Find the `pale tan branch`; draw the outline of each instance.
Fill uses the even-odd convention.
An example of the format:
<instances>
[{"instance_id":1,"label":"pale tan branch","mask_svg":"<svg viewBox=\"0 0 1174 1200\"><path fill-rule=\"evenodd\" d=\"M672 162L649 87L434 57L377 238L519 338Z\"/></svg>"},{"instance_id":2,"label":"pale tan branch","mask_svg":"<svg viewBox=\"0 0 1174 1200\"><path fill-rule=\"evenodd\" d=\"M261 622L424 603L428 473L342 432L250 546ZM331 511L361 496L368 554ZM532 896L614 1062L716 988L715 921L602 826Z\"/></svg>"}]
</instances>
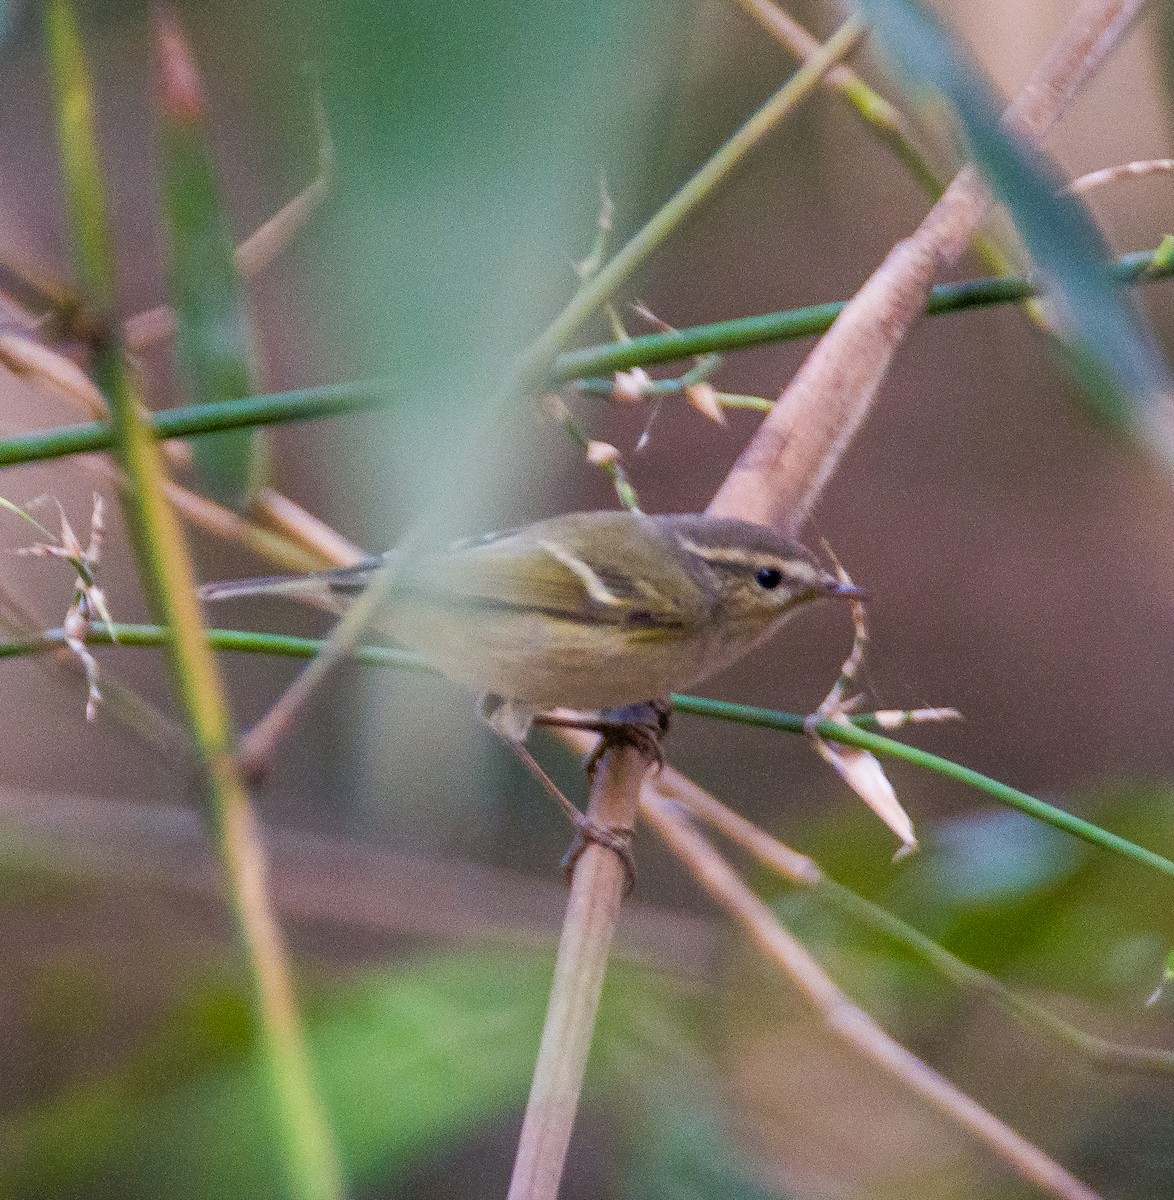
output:
<instances>
[{"instance_id":1,"label":"pale tan branch","mask_svg":"<svg viewBox=\"0 0 1174 1200\"><path fill-rule=\"evenodd\" d=\"M957 958L935 942L923 941L910 929L913 940L897 931L890 915L829 879L815 861L795 851L687 778L669 767L658 775L654 784L659 794L726 838L787 882L816 896L819 902L890 937L958 986L995 1003L1026 1026L1054 1038L1062 1047L1101 1069L1174 1075L1174 1051L1114 1042L1088 1032L1011 990L995 977Z\"/></svg>"},{"instance_id":2,"label":"pale tan branch","mask_svg":"<svg viewBox=\"0 0 1174 1200\"><path fill-rule=\"evenodd\" d=\"M943 185L929 160L919 146L915 131L901 110L864 81L852 68L844 64L837 64L824 77L825 86L841 95L868 131L888 146L904 164L914 179L933 200L943 192ZM737 0L738 5L768 33L800 59L808 58L819 45L819 40L773 0ZM995 247L984 243L975 247L996 273L1005 273L1006 265Z\"/></svg>"},{"instance_id":3,"label":"pale tan branch","mask_svg":"<svg viewBox=\"0 0 1174 1200\"><path fill-rule=\"evenodd\" d=\"M556 1197L577 1109L606 968L620 909L626 869L614 851L589 843L575 867L539 1051L507 1200L534 1200ZM587 816L605 829L634 829L642 782L648 771L648 763L637 749L627 746L609 751L598 766Z\"/></svg>"},{"instance_id":4,"label":"pale tan branch","mask_svg":"<svg viewBox=\"0 0 1174 1200\"><path fill-rule=\"evenodd\" d=\"M703 835L690 826L652 782L643 788L640 811L715 903L740 925L764 956L777 965L818 1013L830 1033L923 1098L942 1115L969 1132L1010 1167L1047 1194L1064 1200L1097 1200L1097 1194L1039 1149L892 1038L867 1014L850 1001L801 943L780 923L773 912L742 881Z\"/></svg>"},{"instance_id":5,"label":"pale tan branch","mask_svg":"<svg viewBox=\"0 0 1174 1200\"><path fill-rule=\"evenodd\" d=\"M990 206L990 193L975 169L968 166L956 178L913 235L899 243L858 292L797 373L738 460L709 507L711 514L740 517L791 530L801 526L867 415L897 350L923 311L929 289L944 270L958 262ZM1039 138L1055 123L1079 88L1091 77L1141 6L1142 0L1092 0L1086 2L1005 114L1006 124L1025 136Z\"/></svg>"},{"instance_id":6,"label":"pale tan branch","mask_svg":"<svg viewBox=\"0 0 1174 1200\"><path fill-rule=\"evenodd\" d=\"M1143 160L1120 164L1084 174L1071 182L1068 188L1070 192L1083 195L1099 188L1117 183L1127 179L1143 178L1157 174L1168 174L1174 171L1174 159L1163 159Z\"/></svg>"},{"instance_id":7,"label":"pale tan branch","mask_svg":"<svg viewBox=\"0 0 1174 1200\"><path fill-rule=\"evenodd\" d=\"M334 183L336 162L333 143L321 97L316 95L314 105L316 130L318 141L318 174L311 183L265 222L237 247L234 257L237 268L245 278L252 278L264 271L284 250L326 200Z\"/></svg>"},{"instance_id":8,"label":"pale tan branch","mask_svg":"<svg viewBox=\"0 0 1174 1200\"><path fill-rule=\"evenodd\" d=\"M579 1097L598 995L615 921L591 920L611 907L613 892L618 915L618 860L607 864L610 874L602 875L603 866L587 874L582 861L576 871L560 946L559 960L509 1193L510 1200L555 1200ZM606 302L620 279L675 228L680 221L794 106L836 61L849 53L865 36L865 28L852 17L825 44L818 47L784 86L721 147L693 177L605 267L584 284L552 328L572 329L592 307ZM597 772L591 801L614 794L612 804L627 826L634 823L640 783L632 763L644 761L630 751L615 751L604 757ZM531 348L531 355L542 350L542 339Z\"/></svg>"},{"instance_id":9,"label":"pale tan branch","mask_svg":"<svg viewBox=\"0 0 1174 1200\"><path fill-rule=\"evenodd\" d=\"M285 248L323 203L328 195L333 182L335 163L333 146L321 104L316 102L315 110L319 147L319 170L315 179L236 247L233 258L236 268L246 280L263 272ZM164 304L129 317L124 323L123 332L126 344L132 351L139 352L160 341L174 336L176 329L176 314L170 305Z\"/></svg>"},{"instance_id":10,"label":"pale tan branch","mask_svg":"<svg viewBox=\"0 0 1174 1200\"><path fill-rule=\"evenodd\" d=\"M355 544L285 495L271 488L263 488L255 501L255 511L281 531L284 537L301 545L318 561L313 569L320 569L323 565L349 566L369 557Z\"/></svg>"},{"instance_id":11,"label":"pale tan branch","mask_svg":"<svg viewBox=\"0 0 1174 1200\"><path fill-rule=\"evenodd\" d=\"M92 417L102 419L109 415L103 395L86 373L67 356L43 344L34 334L10 332L0 335L0 363L19 378L33 379L82 408Z\"/></svg>"}]
</instances>

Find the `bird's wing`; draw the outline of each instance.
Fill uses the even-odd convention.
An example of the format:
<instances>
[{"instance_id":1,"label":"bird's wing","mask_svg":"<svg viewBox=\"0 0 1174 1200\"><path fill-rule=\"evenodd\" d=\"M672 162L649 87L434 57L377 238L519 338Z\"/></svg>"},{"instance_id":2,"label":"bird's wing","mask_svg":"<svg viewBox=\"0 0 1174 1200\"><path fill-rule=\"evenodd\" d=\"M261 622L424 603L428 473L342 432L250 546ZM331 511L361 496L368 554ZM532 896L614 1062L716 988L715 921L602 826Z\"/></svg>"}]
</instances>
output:
<instances>
[{"instance_id":1,"label":"bird's wing","mask_svg":"<svg viewBox=\"0 0 1174 1200\"><path fill-rule=\"evenodd\" d=\"M394 590L407 599L486 612L528 612L568 622L682 628L682 614L644 579L634 578L614 561L616 556L594 553L589 566L574 537L543 537L538 529L523 536L504 537L484 546L474 545L405 564L404 580Z\"/></svg>"}]
</instances>

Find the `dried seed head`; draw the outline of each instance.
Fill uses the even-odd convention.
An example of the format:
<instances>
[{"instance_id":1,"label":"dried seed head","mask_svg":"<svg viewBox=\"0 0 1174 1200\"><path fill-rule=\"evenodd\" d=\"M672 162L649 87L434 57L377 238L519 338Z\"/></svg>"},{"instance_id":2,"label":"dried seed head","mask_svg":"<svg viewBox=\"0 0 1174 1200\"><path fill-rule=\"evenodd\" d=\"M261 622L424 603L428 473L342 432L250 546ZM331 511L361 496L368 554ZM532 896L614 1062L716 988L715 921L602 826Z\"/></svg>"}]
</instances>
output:
<instances>
[{"instance_id":1,"label":"dried seed head","mask_svg":"<svg viewBox=\"0 0 1174 1200\"><path fill-rule=\"evenodd\" d=\"M862 749L830 743L817 736L812 742L820 755L889 828L903 842L897 857L902 857L916 850L918 844L910 818L901 805L892 786L878 760L869 752ZM848 725L847 717L829 718L840 724Z\"/></svg>"},{"instance_id":2,"label":"dried seed head","mask_svg":"<svg viewBox=\"0 0 1174 1200\"><path fill-rule=\"evenodd\" d=\"M727 421L726 414L719 401L717 390L710 384L704 381L684 387L684 394L688 403L704 416L718 424L725 425Z\"/></svg>"},{"instance_id":3,"label":"dried seed head","mask_svg":"<svg viewBox=\"0 0 1174 1200\"><path fill-rule=\"evenodd\" d=\"M596 440L591 440L586 448L586 457L588 462L595 466L606 466L619 460L620 454L617 448L612 444Z\"/></svg>"},{"instance_id":4,"label":"dried seed head","mask_svg":"<svg viewBox=\"0 0 1174 1200\"><path fill-rule=\"evenodd\" d=\"M617 403L636 403L642 401L647 396L651 381L647 372L641 368L635 368L625 372L618 372L613 376L612 397Z\"/></svg>"},{"instance_id":5,"label":"dried seed head","mask_svg":"<svg viewBox=\"0 0 1174 1200\"><path fill-rule=\"evenodd\" d=\"M86 720L94 721L102 698L99 688L99 665L86 644L90 628L96 620L106 625L113 639L114 635L113 622L103 593L96 583L94 576L100 558L104 533L104 500L96 491L93 496L93 507L88 548L82 546L59 501L54 500L58 508L61 532L55 542L40 542L16 551L24 555L62 559L70 563L76 572L73 598L63 617L62 630L65 645L81 664L87 683Z\"/></svg>"}]
</instances>

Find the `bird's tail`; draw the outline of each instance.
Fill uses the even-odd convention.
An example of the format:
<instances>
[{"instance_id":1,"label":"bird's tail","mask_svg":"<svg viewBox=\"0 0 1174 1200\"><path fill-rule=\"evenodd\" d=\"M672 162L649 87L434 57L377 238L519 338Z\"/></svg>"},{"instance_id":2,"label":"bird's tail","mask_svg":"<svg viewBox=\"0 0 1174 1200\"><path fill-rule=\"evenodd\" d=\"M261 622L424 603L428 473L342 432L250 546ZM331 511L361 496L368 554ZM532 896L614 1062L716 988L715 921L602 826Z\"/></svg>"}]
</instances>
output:
<instances>
[{"instance_id":1,"label":"bird's tail","mask_svg":"<svg viewBox=\"0 0 1174 1200\"><path fill-rule=\"evenodd\" d=\"M213 602L252 596L279 596L337 613L345 609L352 598L366 588L384 560L377 558L363 561L351 567L297 576L275 576L217 582L202 586L199 590L200 599Z\"/></svg>"}]
</instances>

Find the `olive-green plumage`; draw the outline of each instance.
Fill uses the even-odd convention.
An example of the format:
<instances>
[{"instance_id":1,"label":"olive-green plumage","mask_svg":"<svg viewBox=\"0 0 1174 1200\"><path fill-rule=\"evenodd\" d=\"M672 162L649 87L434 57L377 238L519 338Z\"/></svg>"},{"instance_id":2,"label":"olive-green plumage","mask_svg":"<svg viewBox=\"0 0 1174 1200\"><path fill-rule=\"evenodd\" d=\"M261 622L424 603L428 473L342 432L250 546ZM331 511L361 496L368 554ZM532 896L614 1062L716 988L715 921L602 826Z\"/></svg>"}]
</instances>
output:
<instances>
[{"instance_id":1,"label":"olive-green plumage","mask_svg":"<svg viewBox=\"0 0 1174 1200\"><path fill-rule=\"evenodd\" d=\"M495 694L533 710L561 707L592 710L639 702L690 686L735 660L769 635L800 605L819 596L860 594L820 566L795 542L758 525L697 514L662 516L612 511L567 514L502 534L371 560L352 568L302 577L211 584L203 593L207 599L275 593L338 610L388 561L394 572L387 612L379 627L444 674L476 691Z\"/></svg>"}]
</instances>

